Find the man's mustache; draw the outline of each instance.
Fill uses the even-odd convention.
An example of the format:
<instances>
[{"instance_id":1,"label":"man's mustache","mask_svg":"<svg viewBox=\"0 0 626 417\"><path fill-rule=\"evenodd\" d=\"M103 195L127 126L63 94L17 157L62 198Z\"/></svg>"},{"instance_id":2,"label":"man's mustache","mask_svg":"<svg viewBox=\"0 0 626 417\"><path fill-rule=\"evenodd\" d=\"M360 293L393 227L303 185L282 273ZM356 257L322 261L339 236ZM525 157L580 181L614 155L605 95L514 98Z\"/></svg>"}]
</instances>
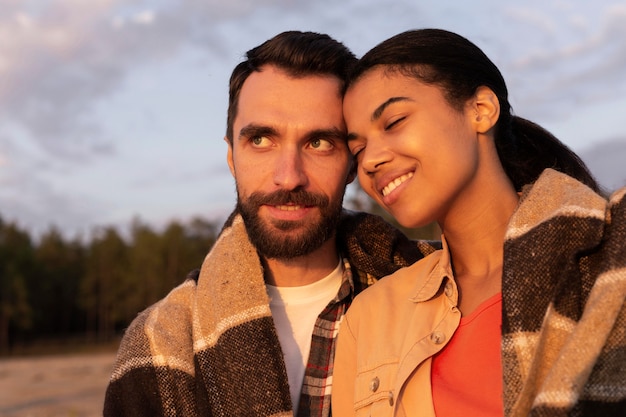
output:
<instances>
[{"instance_id":1,"label":"man's mustache","mask_svg":"<svg viewBox=\"0 0 626 417\"><path fill-rule=\"evenodd\" d=\"M289 204L296 205L313 206L326 207L329 203L329 198L324 195L305 191L305 190L300 189L298 190L278 190L271 193L253 192L247 199L249 204L253 204L257 207L264 205L285 205Z\"/></svg>"}]
</instances>

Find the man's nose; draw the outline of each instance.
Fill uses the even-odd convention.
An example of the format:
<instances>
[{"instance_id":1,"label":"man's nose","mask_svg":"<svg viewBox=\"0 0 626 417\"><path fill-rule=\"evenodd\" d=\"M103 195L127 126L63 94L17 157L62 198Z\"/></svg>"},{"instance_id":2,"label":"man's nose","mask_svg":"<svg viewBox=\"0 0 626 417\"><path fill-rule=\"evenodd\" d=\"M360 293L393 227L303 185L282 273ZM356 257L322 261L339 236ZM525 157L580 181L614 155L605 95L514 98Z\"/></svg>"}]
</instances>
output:
<instances>
[{"instance_id":1,"label":"man's nose","mask_svg":"<svg viewBox=\"0 0 626 417\"><path fill-rule=\"evenodd\" d=\"M287 147L280 150L280 154L275 163L274 172L274 184L284 189L292 190L307 185L308 181L305 168L305 161L299 149Z\"/></svg>"}]
</instances>

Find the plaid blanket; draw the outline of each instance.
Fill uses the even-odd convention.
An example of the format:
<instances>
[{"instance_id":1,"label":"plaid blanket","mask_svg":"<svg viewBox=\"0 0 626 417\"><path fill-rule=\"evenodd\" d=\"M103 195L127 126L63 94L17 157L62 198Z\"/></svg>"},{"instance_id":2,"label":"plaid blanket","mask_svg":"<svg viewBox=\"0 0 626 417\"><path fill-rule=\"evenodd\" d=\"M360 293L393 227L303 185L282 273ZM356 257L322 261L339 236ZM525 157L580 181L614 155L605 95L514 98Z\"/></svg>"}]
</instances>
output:
<instances>
[{"instance_id":1,"label":"plaid blanket","mask_svg":"<svg viewBox=\"0 0 626 417\"><path fill-rule=\"evenodd\" d=\"M216 243L206 258L199 273L194 273L164 299L141 313L125 333L106 394L104 416L293 416L285 364L274 326L264 283L262 266L256 251L249 241L241 217L234 213L226 223ZM376 216L344 211L337 235L340 251L351 267L352 291L346 296L338 297L336 310L323 312L319 320L338 324L354 295L377 279L413 262L436 249L428 242L412 242ZM298 416L328 416L330 411L330 390L336 330L327 332L325 337L314 336L315 347L310 357Z\"/></svg>"},{"instance_id":2,"label":"plaid blanket","mask_svg":"<svg viewBox=\"0 0 626 417\"><path fill-rule=\"evenodd\" d=\"M548 169L522 196L522 202L511 219L505 242L503 289L503 359L505 416L626 416L626 311L624 305L626 291L626 188L616 191L608 201L569 177Z\"/></svg>"}]
</instances>

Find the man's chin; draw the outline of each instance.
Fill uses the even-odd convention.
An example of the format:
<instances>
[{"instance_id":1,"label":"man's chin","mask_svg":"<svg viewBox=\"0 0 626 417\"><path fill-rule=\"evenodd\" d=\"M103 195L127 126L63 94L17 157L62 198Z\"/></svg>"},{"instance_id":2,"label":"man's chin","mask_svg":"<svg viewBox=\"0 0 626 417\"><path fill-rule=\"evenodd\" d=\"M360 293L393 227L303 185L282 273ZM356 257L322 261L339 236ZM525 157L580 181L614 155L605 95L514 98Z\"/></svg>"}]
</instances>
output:
<instances>
[{"instance_id":1,"label":"man's chin","mask_svg":"<svg viewBox=\"0 0 626 417\"><path fill-rule=\"evenodd\" d=\"M293 245L300 246L301 242L305 242L312 237L311 229L308 228L304 225L299 226L291 225L288 228L276 227L267 228L265 235L268 240L275 243L275 244L288 247Z\"/></svg>"},{"instance_id":2,"label":"man's chin","mask_svg":"<svg viewBox=\"0 0 626 417\"><path fill-rule=\"evenodd\" d=\"M285 224L265 229L260 233L255 232L250 235L252 242L263 257L273 259L291 259L307 255L313 252L323 245L328 239L330 235L318 225L309 224L305 225L290 224L285 230Z\"/></svg>"},{"instance_id":3,"label":"man's chin","mask_svg":"<svg viewBox=\"0 0 626 417\"><path fill-rule=\"evenodd\" d=\"M286 234L295 236L301 233L306 233L306 230L316 222L309 220L300 220L296 221L290 220L273 220L268 224L267 222L265 227L269 230L273 231L275 233L279 233L282 237Z\"/></svg>"}]
</instances>

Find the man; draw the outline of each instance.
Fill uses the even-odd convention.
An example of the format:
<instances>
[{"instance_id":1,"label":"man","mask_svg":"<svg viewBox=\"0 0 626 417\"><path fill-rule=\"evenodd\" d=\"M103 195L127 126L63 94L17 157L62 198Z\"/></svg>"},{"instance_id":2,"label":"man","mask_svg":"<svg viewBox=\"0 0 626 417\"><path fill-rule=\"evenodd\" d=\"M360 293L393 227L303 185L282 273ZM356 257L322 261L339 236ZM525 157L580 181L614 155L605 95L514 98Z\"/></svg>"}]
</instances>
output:
<instances>
[{"instance_id":1,"label":"man","mask_svg":"<svg viewBox=\"0 0 626 417\"><path fill-rule=\"evenodd\" d=\"M122 415L299 416L329 416L334 342L340 322L353 297L367 285L434 250L424 242L412 243L377 217L341 211L345 186L355 178L342 115L342 94L344 76L355 58L346 47L325 35L308 32L285 32L248 51L246 60L236 67L231 77L227 128L228 164L236 182L238 203L198 273L193 274L168 296L139 315L124 336L105 399L104 416Z\"/></svg>"}]
</instances>

